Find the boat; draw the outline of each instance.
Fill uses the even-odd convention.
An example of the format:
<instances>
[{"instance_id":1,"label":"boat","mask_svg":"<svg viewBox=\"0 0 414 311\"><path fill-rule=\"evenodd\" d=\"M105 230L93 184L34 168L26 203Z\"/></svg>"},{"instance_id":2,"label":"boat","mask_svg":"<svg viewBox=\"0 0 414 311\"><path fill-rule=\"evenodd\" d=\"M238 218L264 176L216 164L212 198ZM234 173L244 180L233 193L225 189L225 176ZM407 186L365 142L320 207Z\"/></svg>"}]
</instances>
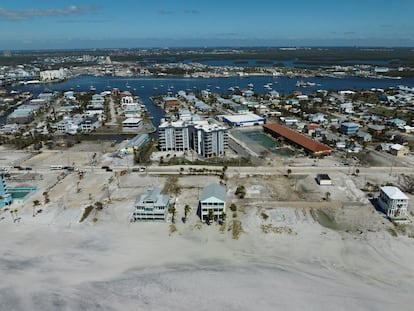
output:
<instances>
[{"instance_id":1,"label":"boat","mask_svg":"<svg viewBox=\"0 0 414 311\"><path fill-rule=\"evenodd\" d=\"M249 83L247 86L250 88L253 88L254 87L253 83Z\"/></svg>"},{"instance_id":2,"label":"boat","mask_svg":"<svg viewBox=\"0 0 414 311\"><path fill-rule=\"evenodd\" d=\"M96 91L96 89L92 84L89 89L91 91Z\"/></svg>"}]
</instances>

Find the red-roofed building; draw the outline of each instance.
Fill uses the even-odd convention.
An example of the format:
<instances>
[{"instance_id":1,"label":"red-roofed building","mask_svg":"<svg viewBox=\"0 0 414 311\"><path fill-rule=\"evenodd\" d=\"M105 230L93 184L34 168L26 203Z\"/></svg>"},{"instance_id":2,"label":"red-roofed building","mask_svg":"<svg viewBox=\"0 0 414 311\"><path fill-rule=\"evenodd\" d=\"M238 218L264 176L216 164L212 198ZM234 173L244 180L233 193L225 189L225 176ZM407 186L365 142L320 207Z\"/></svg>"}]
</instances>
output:
<instances>
[{"instance_id":1,"label":"red-roofed building","mask_svg":"<svg viewBox=\"0 0 414 311\"><path fill-rule=\"evenodd\" d=\"M270 134L275 137L283 137L285 140L294 145L302 148L308 153L315 156L322 156L331 154L333 150L330 147L316 141L306 136L279 124L264 124L263 127L265 132Z\"/></svg>"}]
</instances>

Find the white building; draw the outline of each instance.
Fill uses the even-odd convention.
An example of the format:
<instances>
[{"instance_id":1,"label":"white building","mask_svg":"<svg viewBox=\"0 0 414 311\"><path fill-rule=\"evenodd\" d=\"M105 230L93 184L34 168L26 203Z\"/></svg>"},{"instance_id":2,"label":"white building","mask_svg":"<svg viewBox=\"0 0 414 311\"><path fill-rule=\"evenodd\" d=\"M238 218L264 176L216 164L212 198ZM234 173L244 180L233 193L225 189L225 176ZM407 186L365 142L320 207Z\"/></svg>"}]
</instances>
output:
<instances>
[{"instance_id":1,"label":"white building","mask_svg":"<svg viewBox=\"0 0 414 311\"><path fill-rule=\"evenodd\" d=\"M67 69L60 68L59 70L51 70L41 71L40 74L40 79L43 81L63 80L66 78L66 73Z\"/></svg>"},{"instance_id":2,"label":"white building","mask_svg":"<svg viewBox=\"0 0 414 311\"><path fill-rule=\"evenodd\" d=\"M87 133L95 130L101 126L99 119L95 117L86 117L88 118L84 119L80 125L81 130L83 133Z\"/></svg>"},{"instance_id":3,"label":"white building","mask_svg":"<svg viewBox=\"0 0 414 311\"><path fill-rule=\"evenodd\" d=\"M161 188L152 188L147 190L147 193L142 195L138 196L135 203L135 207L131 221L135 221L156 220L165 221L168 212L170 195L161 195Z\"/></svg>"},{"instance_id":4,"label":"white building","mask_svg":"<svg viewBox=\"0 0 414 311\"><path fill-rule=\"evenodd\" d=\"M228 129L205 119L200 121L185 121L165 122L160 125L158 129L159 137L159 147L161 151L166 151L170 150L177 151L183 151L191 149L195 150L200 155L204 157L208 157L224 155L227 148Z\"/></svg>"},{"instance_id":5,"label":"white building","mask_svg":"<svg viewBox=\"0 0 414 311\"><path fill-rule=\"evenodd\" d=\"M385 186L380 188L380 194L378 198L378 203L380 207L386 214L390 219L406 219L407 216L408 202L409 199L399 188L390 186Z\"/></svg>"},{"instance_id":6,"label":"white building","mask_svg":"<svg viewBox=\"0 0 414 311\"><path fill-rule=\"evenodd\" d=\"M174 122L165 122L159 125L158 131L159 137L159 147L161 151L170 151L168 150L177 151L184 151L190 149L190 144L189 123L184 121L176 121Z\"/></svg>"},{"instance_id":7,"label":"white building","mask_svg":"<svg viewBox=\"0 0 414 311\"><path fill-rule=\"evenodd\" d=\"M193 143L192 148L200 155L207 158L209 157L220 156L225 155L225 150L227 149L228 141L228 136L227 129L217 124L212 123L207 121L200 121L196 122L193 122L193 126L191 128L192 141Z\"/></svg>"},{"instance_id":8,"label":"white building","mask_svg":"<svg viewBox=\"0 0 414 311\"><path fill-rule=\"evenodd\" d=\"M122 122L122 125L123 131L137 131L142 125L142 119L138 118L128 118Z\"/></svg>"},{"instance_id":9,"label":"white building","mask_svg":"<svg viewBox=\"0 0 414 311\"><path fill-rule=\"evenodd\" d=\"M248 126L263 125L264 123L264 118L261 117L255 114L238 114L236 115L226 115L222 117L224 122L228 123L230 126L243 127Z\"/></svg>"},{"instance_id":10,"label":"white building","mask_svg":"<svg viewBox=\"0 0 414 311\"><path fill-rule=\"evenodd\" d=\"M202 221L207 221L209 217L209 214L213 216L212 220L216 220L221 219L226 210L226 191L225 187L221 185L216 183L212 183L204 188L200 197L198 213Z\"/></svg>"}]
</instances>

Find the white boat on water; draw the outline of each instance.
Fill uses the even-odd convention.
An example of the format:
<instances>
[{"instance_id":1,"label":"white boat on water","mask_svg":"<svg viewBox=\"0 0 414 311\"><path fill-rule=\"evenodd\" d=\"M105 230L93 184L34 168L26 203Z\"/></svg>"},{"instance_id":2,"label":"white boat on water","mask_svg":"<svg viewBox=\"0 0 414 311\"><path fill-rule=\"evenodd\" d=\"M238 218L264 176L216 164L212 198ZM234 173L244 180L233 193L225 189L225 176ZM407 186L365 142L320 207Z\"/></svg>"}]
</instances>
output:
<instances>
[{"instance_id":1,"label":"white boat on water","mask_svg":"<svg viewBox=\"0 0 414 311\"><path fill-rule=\"evenodd\" d=\"M253 83L249 83L247 86L250 88L253 88L254 87Z\"/></svg>"}]
</instances>

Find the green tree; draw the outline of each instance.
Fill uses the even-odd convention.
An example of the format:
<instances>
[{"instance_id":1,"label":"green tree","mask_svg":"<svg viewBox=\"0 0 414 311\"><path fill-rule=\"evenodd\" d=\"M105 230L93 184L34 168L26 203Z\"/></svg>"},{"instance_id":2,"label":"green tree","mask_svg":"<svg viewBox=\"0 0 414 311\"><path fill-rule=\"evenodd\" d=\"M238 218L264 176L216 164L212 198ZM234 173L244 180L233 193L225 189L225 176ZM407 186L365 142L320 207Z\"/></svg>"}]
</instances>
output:
<instances>
[{"instance_id":1,"label":"green tree","mask_svg":"<svg viewBox=\"0 0 414 311\"><path fill-rule=\"evenodd\" d=\"M208 212L208 224L210 224L214 218L214 213L212 209L209 209Z\"/></svg>"},{"instance_id":2,"label":"green tree","mask_svg":"<svg viewBox=\"0 0 414 311\"><path fill-rule=\"evenodd\" d=\"M43 192L44 200L44 204L46 204L50 202L49 196L48 192Z\"/></svg>"},{"instance_id":3,"label":"green tree","mask_svg":"<svg viewBox=\"0 0 414 311\"><path fill-rule=\"evenodd\" d=\"M325 196L326 200L328 200L329 202L331 194L330 192L326 192Z\"/></svg>"},{"instance_id":4,"label":"green tree","mask_svg":"<svg viewBox=\"0 0 414 311\"><path fill-rule=\"evenodd\" d=\"M226 213L223 211L221 214L221 218L223 221L223 223L226 219Z\"/></svg>"},{"instance_id":5,"label":"green tree","mask_svg":"<svg viewBox=\"0 0 414 311\"><path fill-rule=\"evenodd\" d=\"M175 223L176 210L175 206L173 206L170 208L170 212L172 215L172 223Z\"/></svg>"},{"instance_id":6,"label":"green tree","mask_svg":"<svg viewBox=\"0 0 414 311\"><path fill-rule=\"evenodd\" d=\"M103 208L103 203L99 201L97 201L96 203L95 201L95 206L97 210L102 210Z\"/></svg>"},{"instance_id":7,"label":"green tree","mask_svg":"<svg viewBox=\"0 0 414 311\"><path fill-rule=\"evenodd\" d=\"M239 185L241 186L238 186L235 192L235 196L236 194L240 199L241 197L241 199L245 197L246 193L246 190L244 186L243 185Z\"/></svg>"}]
</instances>

